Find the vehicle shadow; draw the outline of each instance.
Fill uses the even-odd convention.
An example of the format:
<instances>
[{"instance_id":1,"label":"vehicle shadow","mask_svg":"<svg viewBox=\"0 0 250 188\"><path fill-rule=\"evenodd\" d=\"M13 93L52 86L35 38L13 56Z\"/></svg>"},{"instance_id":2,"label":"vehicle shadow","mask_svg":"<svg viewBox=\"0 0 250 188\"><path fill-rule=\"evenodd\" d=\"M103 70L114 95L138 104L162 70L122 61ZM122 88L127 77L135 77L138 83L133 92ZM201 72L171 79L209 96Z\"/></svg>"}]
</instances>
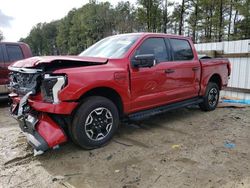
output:
<instances>
[{"instance_id":1,"label":"vehicle shadow","mask_svg":"<svg viewBox=\"0 0 250 188\"><path fill-rule=\"evenodd\" d=\"M118 134L119 136L123 136L132 132L134 132L134 130L138 130L147 131L154 129L162 128L162 124L171 124L176 121L182 120L183 121L193 115L201 112L198 106L190 106L190 107L174 110L160 114L148 117L148 118L143 119L134 121L132 120L125 123L122 123L119 130L118 129Z\"/></svg>"},{"instance_id":2,"label":"vehicle shadow","mask_svg":"<svg viewBox=\"0 0 250 188\"><path fill-rule=\"evenodd\" d=\"M9 100L7 99L0 99L0 108L4 108L9 106Z\"/></svg>"}]
</instances>

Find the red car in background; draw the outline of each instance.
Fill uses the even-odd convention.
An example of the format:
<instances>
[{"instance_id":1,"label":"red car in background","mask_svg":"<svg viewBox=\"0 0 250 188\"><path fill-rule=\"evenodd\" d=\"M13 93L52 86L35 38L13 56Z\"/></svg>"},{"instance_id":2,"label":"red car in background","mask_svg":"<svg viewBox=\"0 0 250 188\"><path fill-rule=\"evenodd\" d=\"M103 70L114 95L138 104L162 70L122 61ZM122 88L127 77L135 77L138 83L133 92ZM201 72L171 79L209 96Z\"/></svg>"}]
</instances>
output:
<instances>
[{"instance_id":1,"label":"red car in background","mask_svg":"<svg viewBox=\"0 0 250 188\"><path fill-rule=\"evenodd\" d=\"M82 148L91 149L105 145L112 137L117 129L120 120L128 118L137 119L164 112L189 105L198 104L202 110L207 111L214 110L218 103L220 90L227 85L230 72L230 62L226 59L215 59L206 57L199 59L191 39L181 36L152 33L133 33L108 37L98 42L84 51L78 56L63 56L35 57L18 61L9 66L12 91L10 98L12 99L11 112L18 122L29 143L34 147L36 152L41 153L66 141L69 137Z\"/></svg>"},{"instance_id":2,"label":"red car in background","mask_svg":"<svg viewBox=\"0 0 250 188\"><path fill-rule=\"evenodd\" d=\"M13 42L0 42L0 99L3 98L7 98L9 79L9 73L8 66L12 63L18 60L19 60L31 57L32 55L32 53L28 45L24 43L20 42L15 43Z\"/></svg>"}]
</instances>

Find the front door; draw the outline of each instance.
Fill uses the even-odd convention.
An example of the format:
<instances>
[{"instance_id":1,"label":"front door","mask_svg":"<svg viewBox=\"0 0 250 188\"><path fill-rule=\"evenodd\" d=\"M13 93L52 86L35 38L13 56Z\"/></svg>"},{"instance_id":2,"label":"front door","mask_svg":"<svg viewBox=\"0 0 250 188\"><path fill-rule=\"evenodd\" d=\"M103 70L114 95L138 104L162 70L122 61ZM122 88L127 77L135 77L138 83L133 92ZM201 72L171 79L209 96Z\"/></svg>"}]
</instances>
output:
<instances>
[{"instance_id":1,"label":"front door","mask_svg":"<svg viewBox=\"0 0 250 188\"><path fill-rule=\"evenodd\" d=\"M157 63L156 65L150 68L135 68L131 67L131 93L132 99L131 108L135 111L145 109L166 103L166 94L164 90L165 80L166 82L166 76L164 71L160 63L168 61L170 56L167 49L166 43L164 38L158 37L153 38L146 38L137 49L136 49L132 58L136 55L150 54L155 56Z\"/></svg>"}]
</instances>

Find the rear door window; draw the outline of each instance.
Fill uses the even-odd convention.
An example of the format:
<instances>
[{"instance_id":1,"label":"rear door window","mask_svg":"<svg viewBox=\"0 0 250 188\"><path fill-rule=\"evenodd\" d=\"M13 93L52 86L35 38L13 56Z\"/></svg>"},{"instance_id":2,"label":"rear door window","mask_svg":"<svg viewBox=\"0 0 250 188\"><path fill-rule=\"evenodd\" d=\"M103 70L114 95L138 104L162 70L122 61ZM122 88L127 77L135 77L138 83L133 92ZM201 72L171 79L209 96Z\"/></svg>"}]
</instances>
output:
<instances>
[{"instance_id":1,"label":"rear door window","mask_svg":"<svg viewBox=\"0 0 250 188\"><path fill-rule=\"evenodd\" d=\"M8 45L10 44L6 45L6 50L9 58L9 62L13 62L24 58L23 55L22 51L20 47L21 46L15 45Z\"/></svg>"},{"instance_id":2,"label":"rear door window","mask_svg":"<svg viewBox=\"0 0 250 188\"><path fill-rule=\"evenodd\" d=\"M2 45L0 45L0 64L4 63L3 52Z\"/></svg>"},{"instance_id":3,"label":"rear door window","mask_svg":"<svg viewBox=\"0 0 250 188\"><path fill-rule=\"evenodd\" d=\"M136 51L135 55L142 55L149 54L153 54L158 61L161 62L168 61L169 59L169 55L168 55L166 46L165 42L163 38L147 38Z\"/></svg>"},{"instance_id":4,"label":"rear door window","mask_svg":"<svg viewBox=\"0 0 250 188\"><path fill-rule=\"evenodd\" d=\"M172 45L173 57L174 61L191 60L194 58L193 52L191 47L188 41L187 40L179 39L170 39L171 47Z\"/></svg>"}]
</instances>

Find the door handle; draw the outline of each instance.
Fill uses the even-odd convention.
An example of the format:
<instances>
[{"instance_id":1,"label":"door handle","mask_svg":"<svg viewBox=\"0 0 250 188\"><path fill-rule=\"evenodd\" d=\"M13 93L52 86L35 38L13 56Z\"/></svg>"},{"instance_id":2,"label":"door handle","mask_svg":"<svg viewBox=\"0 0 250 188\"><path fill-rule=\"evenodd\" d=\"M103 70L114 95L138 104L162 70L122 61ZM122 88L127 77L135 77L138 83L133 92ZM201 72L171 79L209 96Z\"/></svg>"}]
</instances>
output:
<instances>
[{"instance_id":1,"label":"door handle","mask_svg":"<svg viewBox=\"0 0 250 188\"><path fill-rule=\"evenodd\" d=\"M174 73L176 71L172 69L167 69L166 68L165 73L169 74L170 73Z\"/></svg>"},{"instance_id":2,"label":"door handle","mask_svg":"<svg viewBox=\"0 0 250 188\"><path fill-rule=\"evenodd\" d=\"M192 70L195 71L199 70L199 67L193 67Z\"/></svg>"}]
</instances>

